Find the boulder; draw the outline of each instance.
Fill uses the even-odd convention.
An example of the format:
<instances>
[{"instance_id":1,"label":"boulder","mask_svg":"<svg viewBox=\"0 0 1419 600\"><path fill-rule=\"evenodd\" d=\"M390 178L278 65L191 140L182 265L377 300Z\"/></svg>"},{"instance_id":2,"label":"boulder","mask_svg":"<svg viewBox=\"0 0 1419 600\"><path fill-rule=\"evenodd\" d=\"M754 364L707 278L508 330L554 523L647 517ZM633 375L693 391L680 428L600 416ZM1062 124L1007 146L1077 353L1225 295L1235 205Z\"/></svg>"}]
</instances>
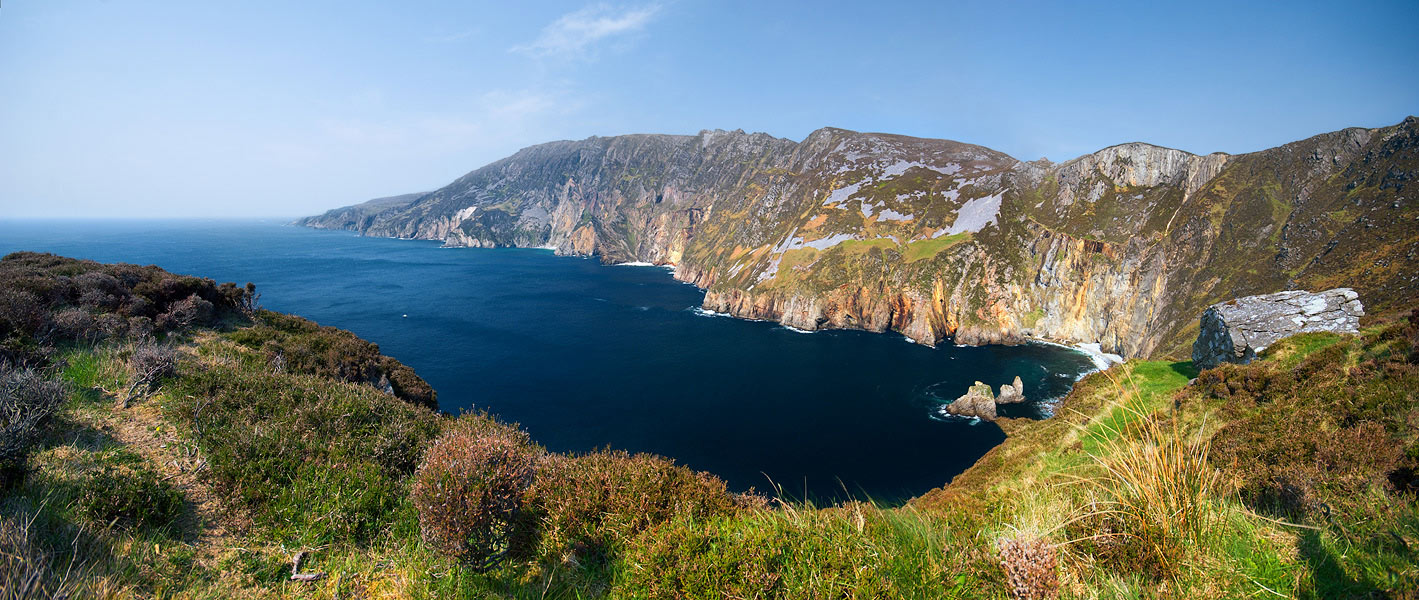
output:
<instances>
[{"instance_id":1,"label":"boulder","mask_svg":"<svg viewBox=\"0 0 1419 600\"><path fill-rule=\"evenodd\" d=\"M1321 292L1291 291L1240 298L1212 305L1201 316L1199 334L1192 351L1194 366L1200 369L1215 367L1222 362L1245 364L1254 359L1256 354L1280 339L1299 333L1316 332L1356 333L1364 309L1356 292L1349 288L1338 288Z\"/></svg>"},{"instance_id":2,"label":"boulder","mask_svg":"<svg viewBox=\"0 0 1419 600\"><path fill-rule=\"evenodd\" d=\"M949 414L966 417L975 417L987 421L993 421L996 417L996 402L990 386L977 380L969 389L967 393L945 407L945 411Z\"/></svg>"},{"instance_id":3,"label":"boulder","mask_svg":"<svg viewBox=\"0 0 1419 600\"><path fill-rule=\"evenodd\" d=\"M999 395L995 399L996 404L1010 404L1021 403L1025 401L1023 394L1023 384L1018 375L1011 384L1006 384L1001 386Z\"/></svg>"}]
</instances>

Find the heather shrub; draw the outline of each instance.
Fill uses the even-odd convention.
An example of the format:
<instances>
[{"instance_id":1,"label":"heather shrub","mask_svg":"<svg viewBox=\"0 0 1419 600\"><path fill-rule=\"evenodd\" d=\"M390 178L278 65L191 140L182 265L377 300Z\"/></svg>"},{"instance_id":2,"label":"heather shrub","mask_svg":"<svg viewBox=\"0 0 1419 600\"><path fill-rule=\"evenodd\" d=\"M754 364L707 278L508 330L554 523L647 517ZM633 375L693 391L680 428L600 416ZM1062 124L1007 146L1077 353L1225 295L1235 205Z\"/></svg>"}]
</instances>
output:
<instances>
[{"instance_id":1,"label":"heather shrub","mask_svg":"<svg viewBox=\"0 0 1419 600\"><path fill-rule=\"evenodd\" d=\"M1412 440L1413 389L1419 389L1419 369L1408 361L1408 323L1398 323L1358 338L1337 336L1323 347L1304 335L1282 341L1275 346L1283 354L1297 347L1310 351L1296 353L1294 369L1263 363L1248 366L1254 374L1257 404L1254 410L1240 411L1228 401L1221 408L1232 417L1213 435L1211 460L1237 481L1243 501L1256 508L1296 519L1329 514L1332 510L1352 506L1363 510L1365 493L1395 485L1406 486L1403 472L1419 465L1419 457L1405 453ZM1219 398L1214 385L1202 388L1211 398Z\"/></svg>"},{"instance_id":2,"label":"heather shrub","mask_svg":"<svg viewBox=\"0 0 1419 600\"><path fill-rule=\"evenodd\" d=\"M1018 600L1037 600L1057 598L1059 594L1058 563L1058 553L1056 547L1043 539L1018 536L1017 537L1000 541L998 554L1001 565L1006 574L1007 580L1012 597Z\"/></svg>"},{"instance_id":3,"label":"heather shrub","mask_svg":"<svg viewBox=\"0 0 1419 600\"><path fill-rule=\"evenodd\" d=\"M182 513L184 506L183 495L166 482L159 479L155 472L139 463L119 466L106 465L82 481L77 501L80 513L93 524L101 526L112 525L129 529L156 529L172 525Z\"/></svg>"},{"instance_id":4,"label":"heather shrub","mask_svg":"<svg viewBox=\"0 0 1419 600\"><path fill-rule=\"evenodd\" d=\"M211 482L225 497L249 510L257 524L269 527L275 537L289 544L317 544L367 541L388 529L395 516L389 512L407 500L406 479L416 470L422 453L441 428L441 419L432 412L369 388L306 375L273 372L236 361L185 367L169 383L161 404L168 417L181 425L207 458Z\"/></svg>"},{"instance_id":5,"label":"heather shrub","mask_svg":"<svg viewBox=\"0 0 1419 600\"><path fill-rule=\"evenodd\" d=\"M780 510L756 510L702 520L680 517L635 536L617 558L611 598L927 598L982 597L968 592L980 583L954 567L955 555L969 554L971 548L949 537L945 525L933 516L908 509L883 510L869 505L855 504L835 509L790 506Z\"/></svg>"},{"instance_id":6,"label":"heather shrub","mask_svg":"<svg viewBox=\"0 0 1419 600\"><path fill-rule=\"evenodd\" d=\"M214 304L194 293L182 300L172 303L166 312L159 315L155 321L156 328L166 330L182 330L197 325L204 325L210 322L214 315Z\"/></svg>"},{"instance_id":7,"label":"heather shrub","mask_svg":"<svg viewBox=\"0 0 1419 600\"><path fill-rule=\"evenodd\" d=\"M694 471L657 456L643 454L631 455L623 451L600 451L579 456L549 455L542 463L531 491L532 502L539 517L540 555L554 557L574 557L579 561L604 559L607 552L623 546L642 531L677 518L703 520L736 512L736 502L723 481L710 474Z\"/></svg>"},{"instance_id":8,"label":"heather shrub","mask_svg":"<svg viewBox=\"0 0 1419 600\"><path fill-rule=\"evenodd\" d=\"M270 511L260 519L272 527L279 539L306 546L318 546L338 541L362 541L374 539L392 528L405 494L398 481L384 475L376 465L369 463L331 465L315 463L301 466L288 485L278 489L270 502Z\"/></svg>"},{"instance_id":9,"label":"heather shrub","mask_svg":"<svg viewBox=\"0 0 1419 600\"><path fill-rule=\"evenodd\" d=\"M410 368L391 357L381 355L378 345L362 339L350 332L331 327L322 326L303 318L259 309L256 313L259 323L227 334L230 339L246 347L260 351L265 357L268 367L276 371L310 374L355 383L371 384L409 402L437 410L436 392Z\"/></svg>"},{"instance_id":10,"label":"heather shrub","mask_svg":"<svg viewBox=\"0 0 1419 600\"><path fill-rule=\"evenodd\" d=\"M143 343L136 347L128 361L131 372L129 384L122 403L125 407L133 400L143 398L156 391L161 382L176 375L178 358L176 350L172 346Z\"/></svg>"},{"instance_id":11,"label":"heather shrub","mask_svg":"<svg viewBox=\"0 0 1419 600\"><path fill-rule=\"evenodd\" d=\"M67 397L67 388L62 382L47 380L31 369L16 368L4 360L0 360L0 489L4 489L17 482L23 475L29 455L37 441L41 438L51 417Z\"/></svg>"},{"instance_id":12,"label":"heather shrub","mask_svg":"<svg viewBox=\"0 0 1419 600\"><path fill-rule=\"evenodd\" d=\"M88 342L92 342L102 337L95 323L94 317L86 310L75 308L58 311L53 316L53 325L55 334L62 339Z\"/></svg>"},{"instance_id":13,"label":"heather shrub","mask_svg":"<svg viewBox=\"0 0 1419 600\"><path fill-rule=\"evenodd\" d=\"M463 419L431 446L414 477L411 499L418 512L422 537L432 546L476 568L485 569L494 565L519 545L527 532L517 530L526 500L526 492L533 481L539 450L531 445L525 433L511 428L490 426L483 420Z\"/></svg>"},{"instance_id":14,"label":"heather shrub","mask_svg":"<svg viewBox=\"0 0 1419 600\"><path fill-rule=\"evenodd\" d=\"M41 329L46 320L46 312L36 295L28 291L14 287L0 286L0 339L23 335L28 336Z\"/></svg>"}]
</instances>

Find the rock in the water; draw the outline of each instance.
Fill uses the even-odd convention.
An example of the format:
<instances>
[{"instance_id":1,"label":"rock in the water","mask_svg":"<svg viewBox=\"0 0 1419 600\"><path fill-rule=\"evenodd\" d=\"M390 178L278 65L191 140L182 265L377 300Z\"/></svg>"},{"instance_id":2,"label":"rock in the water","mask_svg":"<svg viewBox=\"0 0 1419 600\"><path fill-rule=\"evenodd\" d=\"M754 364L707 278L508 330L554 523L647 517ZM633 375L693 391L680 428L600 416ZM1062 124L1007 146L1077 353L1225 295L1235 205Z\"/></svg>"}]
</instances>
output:
<instances>
[{"instance_id":1,"label":"rock in the water","mask_svg":"<svg viewBox=\"0 0 1419 600\"><path fill-rule=\"evenodd\" d=\"M1008 404L1021 403L1025 401L1023 394L1023 384L1018 375L1011 384L1005 384L1000 387L1000 392L995 401L998 404Z\"/></svg>"},{"instance_id":2,"label":"rock in the water","mask_svg":"<svg viewBox=\"0 0 1419 600\"><path fill-rule=\"evenodd\" d=\"M1210 306L1201 316L1200 331L1192 352L1194 366L1200 369L1215 367L1222 362L1245 364L1254 359L1257 353L1280 339L1299 333L1312 332L1354 333L1358 331L1359 319L1364 313L1358 294L1350 288L1338 288L1321 292L1291 291L1240 298Z\"/></svg>"},{"instance_id":3,"label":"rock in the water","mask_svg":"<svg viewBox=\"0 0 1419 600\"><path fill-rule=\"evenodd\" d=\"M990 386L977 380L969 389L967 393L945 407L947 413L958 416L973 417L992 422L996 417L996 402Z\"/></svg>"}]
</instances>

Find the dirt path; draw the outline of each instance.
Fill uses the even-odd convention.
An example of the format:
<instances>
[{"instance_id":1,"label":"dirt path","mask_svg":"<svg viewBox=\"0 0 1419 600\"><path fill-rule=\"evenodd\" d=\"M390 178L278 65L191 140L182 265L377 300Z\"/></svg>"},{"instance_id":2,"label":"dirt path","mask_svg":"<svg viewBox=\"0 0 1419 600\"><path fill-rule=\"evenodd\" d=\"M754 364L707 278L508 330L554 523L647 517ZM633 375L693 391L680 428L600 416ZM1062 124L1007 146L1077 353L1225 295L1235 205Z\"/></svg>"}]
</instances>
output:
<instances>
[{"instance_id":1,"label":"dirt path","mask_svg":"<svg viewBox=\"0 0 1419 600\"><path fill-rule=\"evenodd\" d=\"M223 509L219 497L200 475L206 468L206 463L194 445L179 438L171 426L164 421L155 401L151 398L134 403L127 409L112 401L111 408L90 413L90 425L142 457L161 477L184 495L190 506L178 524L185 541L195 549L198 563L208 567L223 550L234 545L238 532L247 529L251 523Z\"/></svg>"}]
</instances>

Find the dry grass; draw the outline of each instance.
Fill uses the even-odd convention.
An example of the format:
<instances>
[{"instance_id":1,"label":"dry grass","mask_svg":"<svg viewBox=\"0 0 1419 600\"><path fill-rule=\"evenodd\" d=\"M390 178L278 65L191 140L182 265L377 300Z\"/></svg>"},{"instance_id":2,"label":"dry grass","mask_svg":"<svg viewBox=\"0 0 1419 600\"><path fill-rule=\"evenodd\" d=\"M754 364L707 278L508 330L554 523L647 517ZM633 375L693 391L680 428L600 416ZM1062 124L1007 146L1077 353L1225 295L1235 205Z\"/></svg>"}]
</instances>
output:
<instances>
[{"instance_id":1,"label":"dry grass","mask_svg":"<svg viewBox=\"0 0 1419 600\"><path fill-rule=\"evenodd\" d=\"M1072 483L1083 484L1092 491L1091 500L1078 520L1081 537L1091 554L1121 567L1134 568L1160 579L1170 579L1180 574L1191 554L1190 550L1205 545L1209 530L1219 519L1218 503L1223 485L1219 472L1208 462L1210 446L1204 437L1183 429L1179 419L1165 419L1163 414L1151 413L1140 402L1136 386L1126 392L1122 383L1116 382L1121 393L1118 408L1122 423L1101 423L1103 435L1092 433L1096 443L1089 455L1094 476L1074 476Z\"/></svg>"}]
</instances>

